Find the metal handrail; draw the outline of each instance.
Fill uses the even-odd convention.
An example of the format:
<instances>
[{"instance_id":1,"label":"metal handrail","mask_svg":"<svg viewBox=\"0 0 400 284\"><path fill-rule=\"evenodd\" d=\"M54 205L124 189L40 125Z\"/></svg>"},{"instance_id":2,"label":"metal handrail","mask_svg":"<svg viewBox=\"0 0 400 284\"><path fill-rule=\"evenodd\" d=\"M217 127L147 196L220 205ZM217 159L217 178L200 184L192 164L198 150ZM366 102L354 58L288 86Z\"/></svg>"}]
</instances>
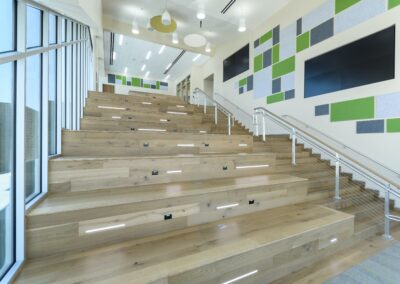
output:
<instances>
[{"instance_id":1,"label":"metal handrail","mask_svg":"<svg viewBox=\"0 0 400 284\"><path fill-rule=\"evenodd\" d=\"M342 148L347 149L361 156L375 164L396 175L400 178L400 173L373 159L369 157L355 149L348 146L336 139L311 126L290 115L282 115L283 118L288 118L292 119L306 127L306 128L311 129L316 132L320 135L325 137L337 144L341 145Z\"/></svg>"},{"instance_id":2,"label":"metal handrail","mask_svg":"<svg viewBox=\"0 0 400 284\"><path fill-rule=\"evenodd\" d=\"M390 221L400 221L400 217L392 215L390 215L390 193L400 199L400 193L398 190L400 187L397 183L392 181L373 170L361 164L339 150L336 149L313 135L275 114L262 107L256 107L254 111L255 116L261 114L263 119L263 140L266 140L265 116L269 118L282 127L292 133L292 163L294 167L296 164L296 139L300 138L305 142L311 145L331 157L335 160L336 175L335 176L335 198L340 200L340 164L344 164L348 168L362 176L385 191L385 237L388 239L392 239L390 232Z\"/></svg>"}]
</instances>

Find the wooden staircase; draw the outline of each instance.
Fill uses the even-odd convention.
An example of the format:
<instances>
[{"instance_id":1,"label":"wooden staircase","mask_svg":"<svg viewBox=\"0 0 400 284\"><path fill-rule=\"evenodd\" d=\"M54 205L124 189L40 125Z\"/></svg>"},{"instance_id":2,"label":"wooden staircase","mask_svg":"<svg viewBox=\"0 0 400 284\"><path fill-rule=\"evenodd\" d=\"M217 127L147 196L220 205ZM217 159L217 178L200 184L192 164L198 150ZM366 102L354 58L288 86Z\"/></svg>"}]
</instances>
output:
<instances>
[{"instance_id":1,"label":"wooden staircase","mask_svg":"<svg viewBox=\"0 0 400 284\"><path fill-rule=\"evenodd\" d=\"M334 168L302 145L297 145L297 167L291 166L291 142L288 136L270 136L265 143L236 122L231 137L227 135L227 119L222 113L218 113L218 124L214 125L214 110L210 107L205 115L202 109L184 103L177 97L138 93L128 96L90 92L81 125L81 131L63 131L62 144L63 156L49 161L49 196L27 215L26 224L28 261L16 282L23 283L223 283L244 275L241 283L267 283L285 276L381 231L383 222L383 202L376 193L346 174L340 177L342 200L334 200Z\"/></svg>"}]
</instances>

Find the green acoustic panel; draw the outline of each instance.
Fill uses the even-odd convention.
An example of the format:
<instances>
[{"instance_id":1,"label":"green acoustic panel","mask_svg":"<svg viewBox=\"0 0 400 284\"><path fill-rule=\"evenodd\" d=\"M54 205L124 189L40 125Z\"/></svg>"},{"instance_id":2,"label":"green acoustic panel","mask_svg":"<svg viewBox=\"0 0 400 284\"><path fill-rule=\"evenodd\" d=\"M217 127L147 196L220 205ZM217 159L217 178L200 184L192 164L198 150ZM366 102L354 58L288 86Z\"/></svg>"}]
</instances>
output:
<instances>
[{"instance_id":1,"label":"green acoustic panel","mask_svg":"<svg viewBox=\"0 0 400 284\"><path fill-rule=\"evenodd\" d=\"M144 84L144 86L142 87L147 88L151 88L150 84Z\"/></svg>"},{"instance_id":2,"label":"green acoustic panel","mask_svg":"<svg viewBox=\"0 0 400 284\"><path fill-rule=\"evenodd\" d=\"M335 13L337 14L343 11L357 3L361 1L362 0L335 0Z\"/></svg>"},{"instance_id":3,"label":"green acoustic panel","mask_svg":"<svg viewBox=\"0 0 400 284\"><path fill-rule=\"evenodd\" d=\"M387 132L390 133L400 133L400 119L389 119L388 118L386 128L387 126Z\"/></svg>"},{"instance_id":4,"label":"green acoustic panel","mask_svg":"<svg viewBox=\"0 0 400 284\"><path fill-rule=\"evenodd\" d=\"M127 85L127 81L126 76L123 76L122 79L122 85Z\"/></svg>"},{"instance_id":5,"label":"green acoustic panel","mask_svg":"<svg viewBox=\"0 0 400 284\"><path fill-rule=\"evenodd\" d=\"M374 117L375 101L373 96L365 98L336 103L331 105L331 122L346 121L366 119L373 119Z\"/></svg>"},{"instance_id":6,"label":"green acoustic panel","mask_svg":"<svg viewBox=\"0 0 400 284\"><path fill-rule=\"evenodd\" d=\"M247 78L245 78L239 81L239 87L241 87L247 85Z\"/></svg>"},{"instance_id":7,"label":"green acoustic panel","mask_svg":"<svg viewBox=\"0 0 400 284\"><path fill-rule=\"evenodd\" d=\"M295 56L293 56L291 57L286 59L274 65L273 64L272 73L273 79L277 78L295 71Z\"/></svg>"},{"instance_id":8,"label":"green acoustic panel","mask_svg":"<svg viewBox=\"0 0 400 284\"><path fill-rule=\"evenodd\" d=\"M260 45L266 42L270 39L272 38L272 30L266 33L262 36L261 35L260 41Z\"/></svg>"},{"instance_id":9,"label":"green acoustic panel","mask_svg":"<svg viewBox=\"0 0 400 284\"><path fill-rule=\"evenodd\" d=\"M274 64L278 62L279 62L280 58L280 45L278 44L274 46L273 45L272 52L272 63Z\"/></svg>"},{"instance_id":10,"label":"green acoustic panel","mask_svg":"<svg viewBox=\"0 0 400 284\"><path fill-rule=\"evenodd\" d=\"M254 72L257 72L263 69L263 54L261 54L257 56L254 59Z\"/></svg>"},{"instance_id":11,"label":"green acoustic panel","mask_svg":"<svg viewBox=\"0 0 400 284\"><path fill-rule=\"evenodd\" d=\"M389 1L388 5L389 9L391 9L395 7L400 5L400 0L387 0Z\"/></svg>"},{"instance_id":12,"label":"green acoustic panel","mask_svg":"<svg viewBox=\"0 0 400 284\"><path fill-rule=\"evenodd\" d=\"M307 32L297 37L296 49L298 53L310 47L310 32Z\"/></svg>"},{"instance_id":13,"label":"green acoustic panel","mask_svg":"<svg viewBox=\"0 0 400 284\"><path fill-rule=\"evenodd\" d=\"M141 79L139 78L132 78L133 85L132 83L132 85L136 87L141 87Z\"/></svg>"},{"instance_id":14,"label":"green acoustic panel","mask_svg":"<svg viewBox=\"0 0 400 284\"><path fill-rule=\"evenodd\" d=\"M158 80L156 83L156 89L158 89L159 91L160 87L160 83Z\"/></svg>"},{"instance_id":15,"label":"green acoustic panel","mask_svg":"<svg viewBox=\"0 0 400 284\"><path fill-rule=\"evenodd\" d=\"M271 96L268 96L267 99L267 104L271 104L279 102L284 101L284 94L283 92L281 93L275 94Z\"/></svg>"},{"instance_id":16,"label":"green acoustic panel","mask_svg":"<svg viewBox=\"0 0 400 284\"><path fill-rule=\"evenodd\" d=\"M119 80L123 81L122 80L122 76L120 75L116 75L116 79Z\"/></svg>"}]
</instances>

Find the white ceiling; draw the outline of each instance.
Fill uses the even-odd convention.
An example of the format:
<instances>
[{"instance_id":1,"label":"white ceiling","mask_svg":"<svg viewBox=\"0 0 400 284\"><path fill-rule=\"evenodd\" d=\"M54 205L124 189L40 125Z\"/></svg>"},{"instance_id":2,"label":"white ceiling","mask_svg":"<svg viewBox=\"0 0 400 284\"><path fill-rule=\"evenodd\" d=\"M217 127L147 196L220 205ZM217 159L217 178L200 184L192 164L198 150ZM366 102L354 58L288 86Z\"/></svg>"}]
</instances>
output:
<instances>
[{"instance_id":1,"label":"white ceiling","mask_svg":"<svg viewBox=\"0 0 400 284\"><path fill-rule=\"evenodd\" d=\"M177 31L182 43L184 36L193 33L199 33L205 36L212 45L214 47L222 43L235 38L239 33L237 30L240 17L246 18L248 30L252 30L265 21L272 15L288 4L291 0L237 0L226 14L221 14L221 10L226 6L229 0L167 0L167 7L172 16L177 22ZM159 15L165 10L165 0L103 0L103 13L107 16L129 24L135 19L141 27L145 28L149 19L155 15ZM203 21L203 27L200 29L199 20L195 17L200 4L205 6L206 17ZM160 34L160 37L165 36Z\"/></svg>"},{"instance_id":2,"label":"white ceiling","mask_svg":"<svg viewBox=\"0 0 400 284\"><path fill-rule=\"evenodd\" d=\"M148 70L150 73L148 79L163 80L166 76L164 73L166 68L183 50L166 46L162 54L159 54L162 45L155 43L131 37L124 36L122 46L119 45L119 41L120 35L116 34L114 49L117 55L113 65L110 65L110 32L105 31L104 34L105 64L107 73L116 74L124 74L125 67L128 67L127 75L143 78ZM209 56L201 55L194 63L193 60L198 54L190 52L186 52L167 74L171 75L169 80L174 80L180 77L190 70L193 65L199 65L203 64L208 60ZM152 52L150 59L146 60L146 56L149 50ZM141 71L143 64L146 64L146 69Z\"/></svg>"}]
</instances>

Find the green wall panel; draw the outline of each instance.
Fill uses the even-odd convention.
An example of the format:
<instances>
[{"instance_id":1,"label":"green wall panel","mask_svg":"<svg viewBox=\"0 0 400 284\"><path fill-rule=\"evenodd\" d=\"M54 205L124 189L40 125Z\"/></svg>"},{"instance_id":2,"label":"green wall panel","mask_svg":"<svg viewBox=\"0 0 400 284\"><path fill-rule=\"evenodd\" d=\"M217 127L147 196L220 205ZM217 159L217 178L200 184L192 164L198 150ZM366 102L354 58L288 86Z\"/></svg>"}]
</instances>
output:
<instances>
[{"instance_id":1,"label":"green wall panel","mask_svg":"<svg viewBox=\"0 0 400 284\"><path fill-rule=\"evenodd\" d=\"M388 119L387 122L387 132L390 133L400 133L400 119Z\"/></svg>"},{"instance_id":2,"label":"green wall panel","mask_svg":"<svg viewBox=\"0 0 400 284\"><path fill-rule=\"evenodd\" d=\"M159 91L160 87L160 83L158 80L156 83L156 89L158 89Z\"/></svg>"},{"instance_id":3,"label":"green wall panel","mask_svg":"<svg viewBox=\"0 0 400 284\"><path fill-rule=\"evenodd\" d=\"M310 32L307 32L297 37L297 41L296 48L297 52L300 52L310 47Z\"/></svg>"},{"instance_id":4,"label":"green wall panel","mask_svg":"<svg viewBox=\"0 0 400 284\"><path fill-rule=\"evenodd\" d=\"M257 72L263 69L263 54L261 54L257 56L254 59L254 72Z\"/></svg>"},{"instance_id":5,"label":"green wall panel","mask_svg":"<svg viewBox=\"0 0 400 284\"><path fill-rule=\"evenodd\" d=\"M122 85L127 85L127 81L126 76L123 76L122 79Z\"/></svg>"},{"instance_id":6,"label":"green wall panel","mask_svg":"<svg viewBox=\"0 0 400 284\"><path fill-rule=\"evenodd\" d=\"M272 52L272 63L274 64L278 62L279 62L280 58L280 45L278 44L274 46L273 45Z\"/></svg>"},{"instance_id":7,"label":"green wall panel","mask_svg":"<svg viewBox=\"0 0 400 284\"><path fill-rule=\"evenodd\" d=\"M147 88L151 88L150 84L144 84L144 86L142 87Z\"/></svg>"},{"instance_id":8,"label":"green wall panel","mask_svg":"<svg viewBox=\"0 0 400 284\"><path fill-rule=\"evenodd\" d=\"M270 31L266 33L262 36L261 35L260 41L260 45L266 42L270 39L272 38L272 31Z\"/></svg>"},{"instance_id":9,"label":"green wall panel","mask_svg":"<svg viewBox=\"0 0 400 284\"><path fill-rule=\"evenodd\" d=\"M373 96L365 98L336 103L331 105L331 122L346 121L365 119L374 119L375 100Z\"/></svg>"},{"instance_id":10,"label":"green wall panel","mask_svg":"<svg viewBox=\"0 0 400 284\"><path fill-rule=\"evenodd\" d=\"M335 0L335 13L337 14L343 11L357 3L361 1L362 0Z\"/></svg>"},{"instance_id":11,"label":"green wall panel","mask_svg":"<svg viewBox=\"0 0 400 284\"><path fill-rule=\"evenodd\" d=\"M295 56L293 56L289 58L274 65L273 66L272 71L272 75L274 79L290 73L295 71Z\"/></svg>"},{"instance_id":12,"label":"green wall panel","mask_svg":"<svg viewBox=\"0 0 400 284\"><path fill-rule=\"evenodd\" d=\"M267 104L271 104L279 102L284 101L284 93L282 93L284 92L280 93L270 96L267 97Z\"/></svg>"},{"instance_id":13,"label":"green wall panel","mask_svg":"<svg viewBox=\"0 0 400 284\"><path fill-rule=\"evenodd\" d=\"M132 78L132 85L136 87L141 87L141 79L139 78Z\"/></svg>"},{"instance_id":14,"label":"green wall panel","mask_svg":"<svg viewBox=\"0 0 400 284\"><path fill-rule=\"evenodd\" d=\"M395 7L400 5L400 0L387 0L389 1L388 5L389 9L391 9Z\"/></svg>"},{"instance_id":15,"label":"green wall panel","mask_svg":"<svg viewBox=\"0 0 400 284\"><path fill-rule=\"evenodd\" d=\"M247 78L245 78L239 81L239 87L241 87L247 85Z\"/></svg>"}]
</instances>

